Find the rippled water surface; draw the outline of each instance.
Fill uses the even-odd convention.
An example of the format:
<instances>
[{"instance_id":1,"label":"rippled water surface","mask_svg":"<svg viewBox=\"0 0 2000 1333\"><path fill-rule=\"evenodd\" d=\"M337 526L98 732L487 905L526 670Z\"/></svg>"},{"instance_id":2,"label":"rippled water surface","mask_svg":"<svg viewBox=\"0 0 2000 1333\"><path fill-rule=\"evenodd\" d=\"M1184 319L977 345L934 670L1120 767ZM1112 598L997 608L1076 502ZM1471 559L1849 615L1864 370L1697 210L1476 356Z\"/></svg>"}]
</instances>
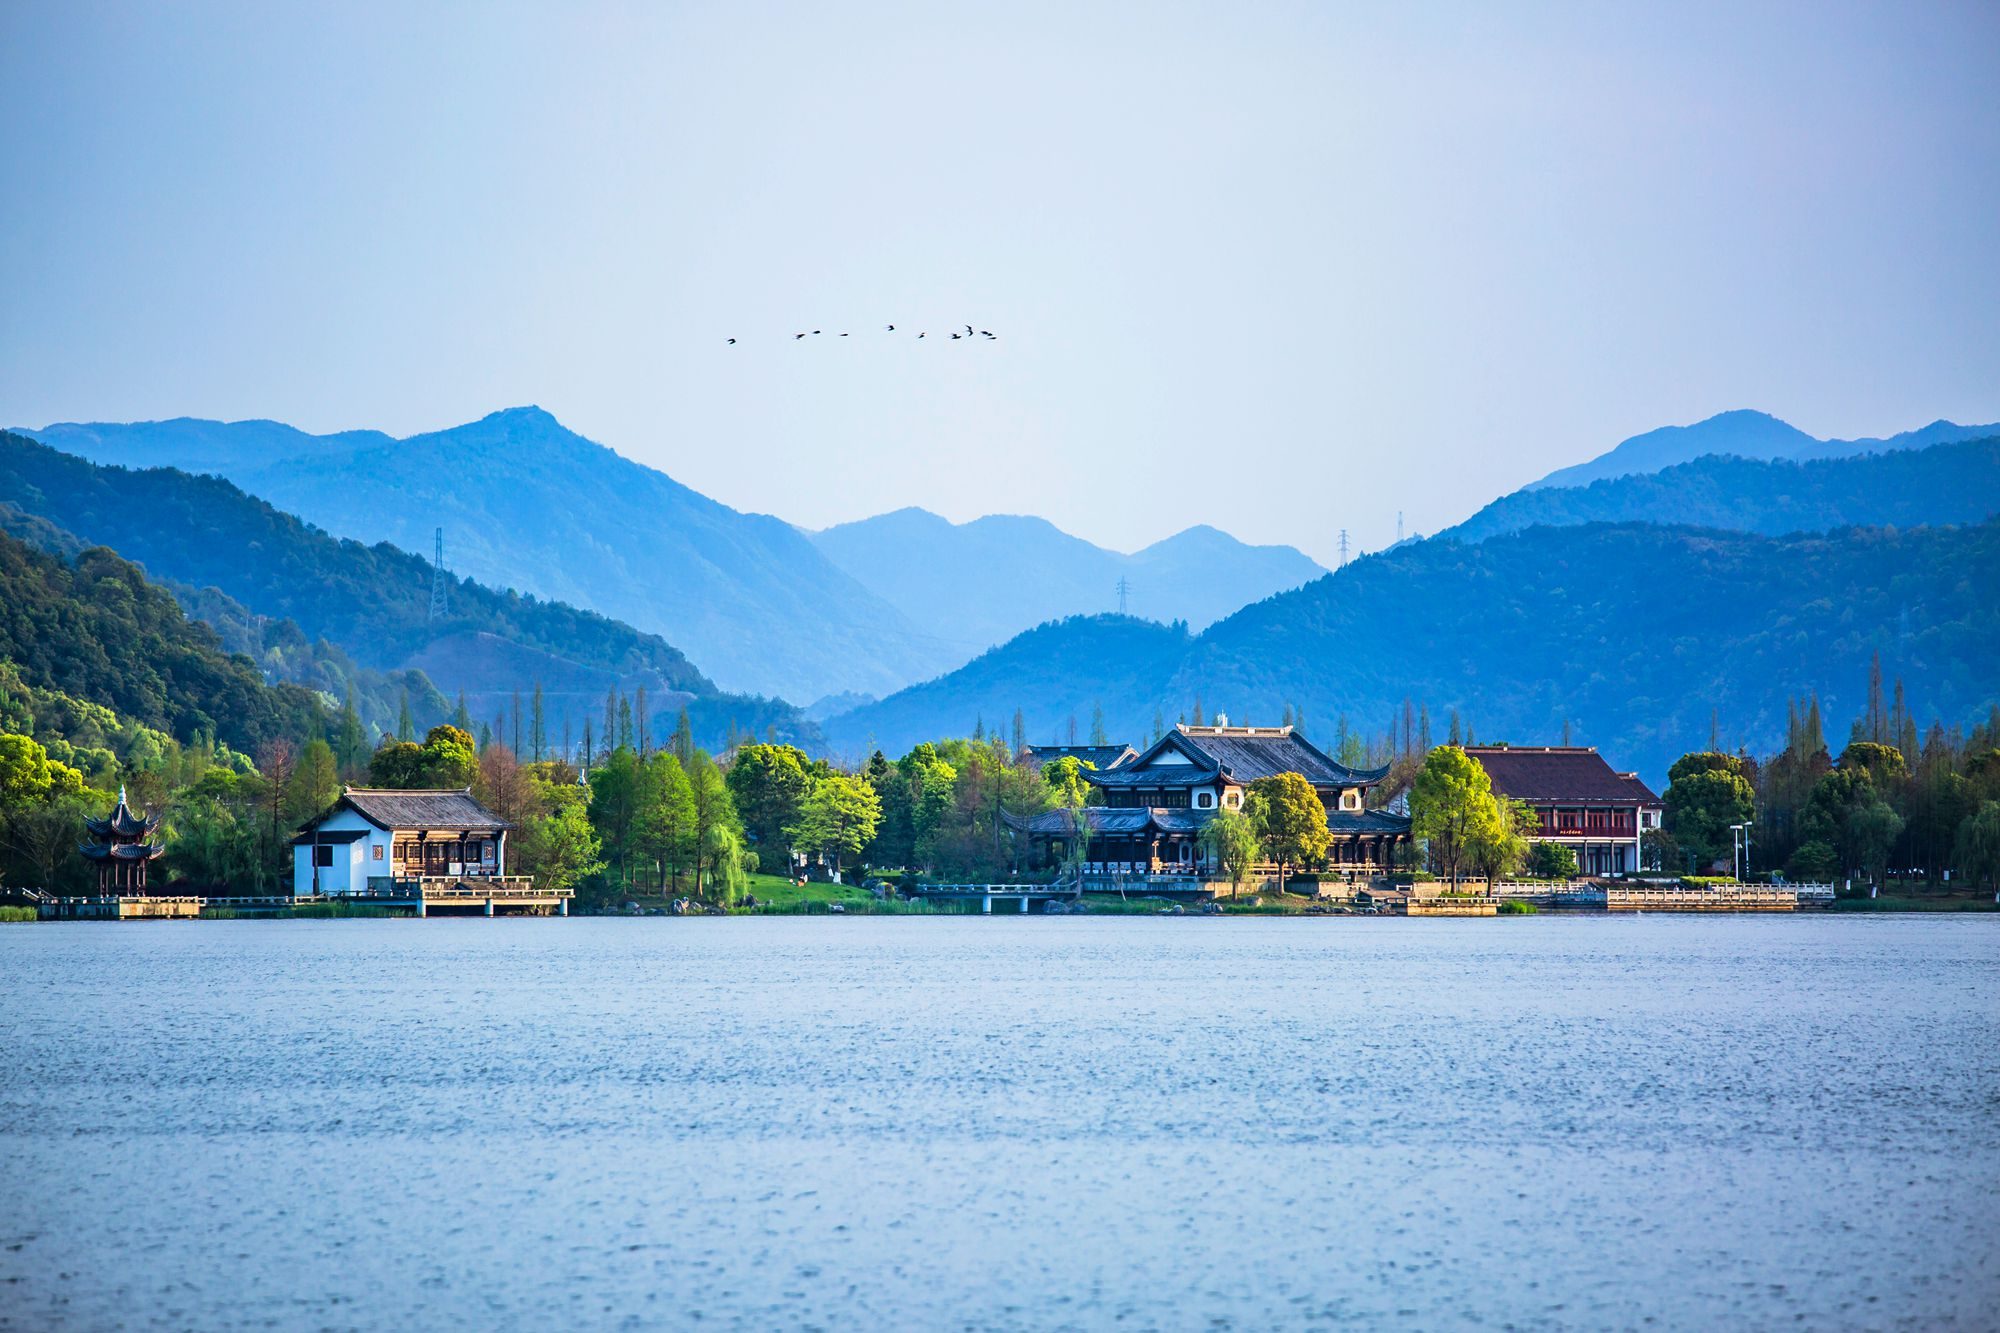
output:
<instances>
[{"instance_id":1,"label":"rippled water surface","mask_svg":"<svg viewBox=\"0 0 2000 1333\"><path fill-rule=\"evenodd\" d=\"M1512 920L794 919L75 924L1 927L0 1328L1244 1327L1276 1325L1994 1327L2000 1290L2000 918L1541 918Z\"/></svg>"}]
</instances>

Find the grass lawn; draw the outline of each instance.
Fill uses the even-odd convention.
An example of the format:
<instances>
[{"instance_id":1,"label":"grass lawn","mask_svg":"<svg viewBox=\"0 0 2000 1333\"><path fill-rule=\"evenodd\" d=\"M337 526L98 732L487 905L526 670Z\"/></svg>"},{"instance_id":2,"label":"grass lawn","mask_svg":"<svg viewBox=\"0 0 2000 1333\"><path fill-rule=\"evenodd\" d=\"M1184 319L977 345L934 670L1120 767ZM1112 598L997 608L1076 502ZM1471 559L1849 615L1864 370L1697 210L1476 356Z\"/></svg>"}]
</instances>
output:
<instances>
[{"instance_id":1,"label":"grass lawn","mask_svg":"<svg viewBox=\"0 0 2000 1333\"><path fill-rule=\"evenodd\" d=\"M797 910L803 905L824 905L838 902L844 905L874 904L876 900L862 887L852 884L835 884L810 881L801 886L790 880L779 876L759 873L750 876L747 893L755 897L760 907L766 906L779 911Z\"/></svg>"}]
</instances>

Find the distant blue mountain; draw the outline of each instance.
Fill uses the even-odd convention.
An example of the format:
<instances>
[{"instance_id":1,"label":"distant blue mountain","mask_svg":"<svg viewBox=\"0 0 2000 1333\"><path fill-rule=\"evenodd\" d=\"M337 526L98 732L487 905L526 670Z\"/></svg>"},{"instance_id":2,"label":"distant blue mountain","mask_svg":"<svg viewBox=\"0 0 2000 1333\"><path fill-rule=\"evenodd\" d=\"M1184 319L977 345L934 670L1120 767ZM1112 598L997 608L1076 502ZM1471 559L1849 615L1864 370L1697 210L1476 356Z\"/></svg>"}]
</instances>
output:
<instances>
[{"instance_id":1,"label":"distant blue mountain","mask_svg":"<svg viewBox=\"0 0 2000 1333\"><path fill-rule=\"evenodd\" d=\"M774 517L739 512L564 428L549 412L530 406L498 412L464 426L398 439L372 430L315 436L272 421L219 422L184 419L126 424L63 424L22 432L91 461L212 473L337 535L429 554L435 527L444 527L448 565L461 576L592 609L667 638L724 686L804 702L849 689L881 694L962 663L972 652L923 630L835 566L797 529Z\"/></svg>"},{"instance_id":2,"label":"distant blue mountain","mask_svg":"<svg viewBox=\"0 0 2000 1333\"><path fill-rule=\"evenodd\" d=\"M1666 426L1625 440L1611 450L1587 462L1559 469L1523 489L1582 486L1598 480L1652 472L1709 455L1728 455L1757 460L1830 458L1931 446L2000 434L2000 424L1965 426L1942 420L1885 439L1821 440L1763 412L1747 410L1727 411L1689 426Z\"/></svg>"},{"instance_id":3,"label":"distant blue mountain","mask_svg":"<svg viewBox=\"0 0 2000 1333\"><path fill-rule=\"evenodd\" d=\"M1251 546L1207 525L1192 527L1130 555L1101 548L1036 517L993 515L958 524L919 508L908 508L814 533L811 540L836 565L916 623L963 646L967 657L1046 621L1113 610L1119 606L1118 584L1124 580L1128 612L1158 622L1185 621L1198 629L1253 602L1320 577L1326 570L1289 545Z\"/></svg>"},{"instance_id":4,"label":"distant blue mountain","mask_svg":"<svg viewBox=\"0 0 2000 1333\"><path fill-rule=\"evenodd\" d=\"M1844 457L1790 461L1709 455L1651 473L1596 480L1586 486L1528 488L1495 501L1439 537L1471 542L1532 527L1570 526L1587 523L1644 521L1776 534L1854 526L1898 526L1978 522L2000 511L2000 434L1988 438Z\"/></svg>"}]
</instances>

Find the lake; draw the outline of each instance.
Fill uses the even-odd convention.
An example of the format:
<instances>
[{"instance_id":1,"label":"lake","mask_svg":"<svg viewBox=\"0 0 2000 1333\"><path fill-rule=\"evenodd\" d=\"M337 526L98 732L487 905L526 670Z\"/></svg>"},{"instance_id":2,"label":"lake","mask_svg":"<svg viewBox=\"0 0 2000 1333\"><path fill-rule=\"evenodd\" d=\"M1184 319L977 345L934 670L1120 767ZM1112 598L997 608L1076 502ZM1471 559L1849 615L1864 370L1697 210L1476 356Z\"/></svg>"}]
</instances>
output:
<instances>
[{"instance_id":1,"label":"lake","mask_svg":"<svg viewBox=\"0 0 2000 1333\"><path fill-rule=\"evenodd\" d=\"M0 927L5 1062L0 1062L0 1329L891 1327L1633 1326L1992 1327L2000 1291L2000 917L1551 917L1513 919L749 918L48 924Z\"/></svg>"}]
</instances>

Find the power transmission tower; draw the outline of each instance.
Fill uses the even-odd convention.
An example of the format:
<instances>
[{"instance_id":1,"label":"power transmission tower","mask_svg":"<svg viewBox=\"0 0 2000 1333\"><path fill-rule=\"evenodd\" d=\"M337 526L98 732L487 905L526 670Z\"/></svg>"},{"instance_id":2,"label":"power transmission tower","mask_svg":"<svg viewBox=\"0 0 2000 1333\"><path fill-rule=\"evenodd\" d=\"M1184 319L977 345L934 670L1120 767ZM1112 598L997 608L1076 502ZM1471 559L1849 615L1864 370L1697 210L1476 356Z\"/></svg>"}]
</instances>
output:
<instances>
[{"instance_id":1,"label":"power transmission tower","mask_svg":"<svg viewBox=\"0 0 2000 1333\"><path fill-rule=\"evenodd\" d=\"M1117 583L1116 588L1118 599L1118 614L1123 615L1127 614L1128 598L1132 586L1122 574Z\"/></svg>"},{"instance_id":2,"label":"power transmission tower","mask_svg":"<svg viewBox=\"0 0 2000 1333\"><path fill-rule=\"evenodd\" d=\"M1342 567L1348 562L1350 545L1348 530L1342 528L1339 532L1338 540L1339 562Z\"/></svg>"},{"instance_id":3,"label":"power transmission tower","mask_svg":"<svg viewBox=\"0 0 2000 1333\"><path fill-rule=\"evenodd\" d=\"M432 623L445 618L448 612L446 577L443 561L443 543L442 526L435 529L433 582L428 617Z\"/></svg>"},{"instance_id":4,"label":"power transmission tower","mask_svg":"<svg viewBox=\"0 0 2000 1333\"><path fill-rule=\"evenodd\" d=\"M1399 545L1404 539L1404 515L1403 511L1398 511L1397 518L1397 525L1396 540Z\"/></svg>"}]
</instances>

